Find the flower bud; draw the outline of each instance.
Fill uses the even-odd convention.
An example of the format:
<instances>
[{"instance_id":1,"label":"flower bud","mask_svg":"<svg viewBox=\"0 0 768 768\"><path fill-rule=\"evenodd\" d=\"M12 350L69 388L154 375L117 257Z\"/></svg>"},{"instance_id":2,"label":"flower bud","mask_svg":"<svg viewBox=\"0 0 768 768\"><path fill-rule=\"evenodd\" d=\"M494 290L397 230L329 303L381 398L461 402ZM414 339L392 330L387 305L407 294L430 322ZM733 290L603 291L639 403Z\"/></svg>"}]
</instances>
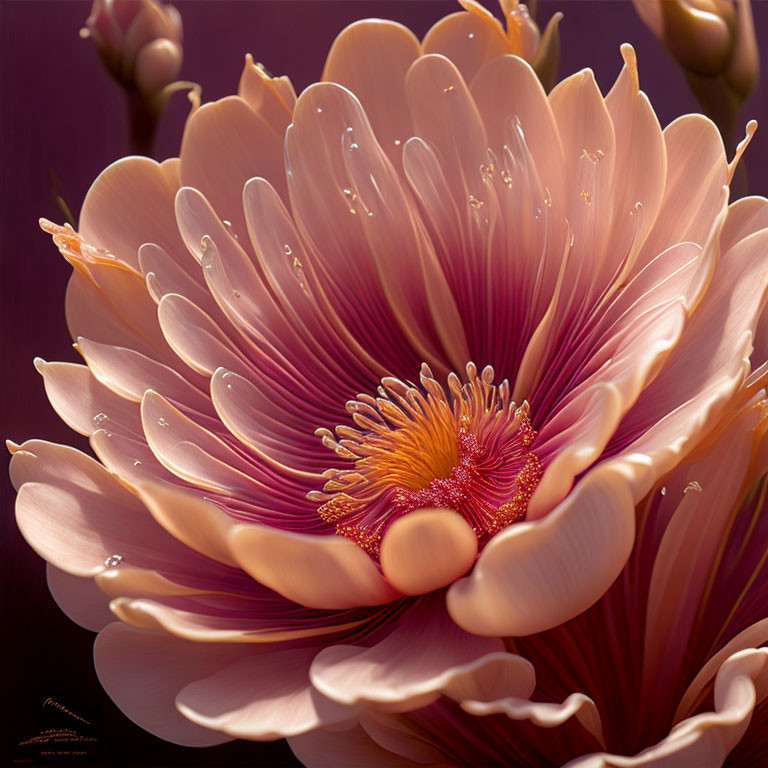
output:
<instances>
[{"instance_id":1,"label":"flower bud","mask_svg":"<svg viewBox=\"0 0 768 768\"><path fill-rule=\"evenodd\" d=\"M756 87L759 74L759 59L750 0L694 0L633 0L636 10L646 24L665 45L686 73L690 84L705 111L716 121L724 134L729 132L735 116L743 102Z\"/></svg>"},{"instance_id":2,"label":"flower bud","mask_svg":"<svg viewBox=\"0 0 768 768\"><path fill-rule=\"evenodd\" d=\"M158 92L177 78L181 67L182 57L182 26L180 14L173 6L161 4L155 0L94 0L91 13L81 34L92 38L107 69L127 89L137 89L147 96Z\"/></svg>"}]
</instances>

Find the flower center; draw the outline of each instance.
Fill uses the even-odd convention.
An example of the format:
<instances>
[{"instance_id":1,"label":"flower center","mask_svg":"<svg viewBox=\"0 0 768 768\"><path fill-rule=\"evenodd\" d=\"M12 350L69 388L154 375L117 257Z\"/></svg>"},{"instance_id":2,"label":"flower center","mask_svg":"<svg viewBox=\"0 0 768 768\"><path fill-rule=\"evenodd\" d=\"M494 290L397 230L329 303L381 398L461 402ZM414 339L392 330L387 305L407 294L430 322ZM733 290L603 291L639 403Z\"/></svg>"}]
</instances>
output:
<instances>
[{"instance_id":1,"label":"flower center","mask_svg":"<svg viewBox=\"0 0 768 768\"><path fill-rule=\"evenodd\" d=\"M362 394L346 405L357 427L339 426L334 431L318 429L325 445L353 466L326 470L324 490L311 492L309 498L320 503L318 514L324 521L336 524L336 532L351 539L376 559L386 529L398 518L420 508L448 508L462 515L473 529L481 546L503 527L525 519L528 503L540 479L543 467L531 448L537 435L529 420L527 401L518 407L511 399L507 379L495 387L493 369L487 366L480 375L472 362L467 367L467 380L464 384L455 373L448 376L447 391L437 382L428 366L423 364L420 377L421 387L392 378L383 378L377 398Z\"/></svg>"}]
</instances>

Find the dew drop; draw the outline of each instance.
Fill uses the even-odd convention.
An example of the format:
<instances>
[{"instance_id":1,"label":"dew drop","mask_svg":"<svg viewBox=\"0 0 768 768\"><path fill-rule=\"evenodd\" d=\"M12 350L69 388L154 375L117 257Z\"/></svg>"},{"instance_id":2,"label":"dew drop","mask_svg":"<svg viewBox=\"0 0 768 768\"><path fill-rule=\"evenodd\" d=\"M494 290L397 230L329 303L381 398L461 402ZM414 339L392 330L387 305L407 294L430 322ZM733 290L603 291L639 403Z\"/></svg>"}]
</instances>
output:
<instances>
[{"instance_id":1,"label":"dew drop","mask_svg":"<svg viewBox=\"0 0 768 768\"><path fill-rule=\"evenodd\" d=\"M468 36L469 39L473 39L475 36L475 34L473 33L469 33Z\"/></svg>"},{"instance_id":2,"label":"dew drop","mask_svg":"<svg viewBox=\"0 0 768 768\"><path fill-rule=\"evenodd\" d=\"M590 192L585 189L583 189L579 192L580 196L584 201L587 205L591 205L592 199Z\"/></svg>"},{"instance_id":3,"label":"dew drop","mask_svg":"<svg viewBox=\"0 0 768 768\"><path fill-rule=\"evenodd\" d=\"M443 89L443 93L447 94L454 93L456 89L454 85L450 85Z\"/></svg>"},{"instance_id":4,"label":"dew drop","mask_svg":"<svg viewBox=\"0 0 768 768\"><path fill-rule=\"evenodd\" d=\"M582 151L581 157L585 157L591 161L592 163L596 165L604 159L605 155L603 151L599 149L593 152L589 152L585 147Z\"/></svg>"},{"instance_id":5,"label":"dew drop","mask_svg":"<svg viewBox=\"0 0 768 768\"><path fill-rule=\"evenodd\" d=\"M236 299L241 297L241 295L240 291L235 289L234 291L233 289L233 297L236 298Z\"/></svg>"},{"instance_id":6,"label":"dew drop","mask_svg":"<svg viewBox=\"0 0 768 768\"><path fill-rule=\"evenodd\" d=\"M138 459L134 459L132 463L134 467L138 467L141 466L142 462L139 460Z\"/></svg>"},{"instance_id":7,"label":"dew drop","mask_svg":"<svg viewBox=\"0 0 768 768\"><path fill-rule=\"evenodd\" d=\"M630 216L634 216L641 213L643 209L643 204L639 201L638 200L630 211Z\"/></svg>"},{"instance_id":8,"label":"dew drop","mask_svg":"<svg viewBox=\"0 0 768 768\"><path fill-rule=\"evenodd\" d=\"M237 235L234 231L233 225L230 221L226 220L222 220L223 224L230 236L232 236L235 240L239 239Z\"/></svg>"},{"instance_id":9,"label":"dew drop","mask_svg":"<svg viewBox=\"0 0 768 768\"><path fill-rule=\"evenodd\" d=\"M360 148L357 142L351 142L348 147L349 151L354 151Z\"/></svg>"},{"instance_id":10,"label":"dew drop","mask_svg":"<svg viewBox=\"0 0 768 768\"><path fill-rule=\"evenodd\" d=\"M684 489L683 493L685 494L691 491L701 492L703 490L701 485L697 481L693 481L688 483Z\"/></svg>"},{"instance_id":11,"label":"dew drop","mask_svg":"<svg viewBox=\"0 0 768 768\"><path fill-rule=\"evenodd\" d=\"M285 255L290 255L292 254L292 250L289 244L285 243L283 247Z\"/></svg>"},{"instance_id":12,"label":"dew drop","mask_svg":"<svg viewBox=\"0 0 768 768\"><path fill-rule=\"evenodd\" d=\"M345 129L347 133L352 133L353 131L353 127L351 126L349 126Z\"/></svg>"},{"instance_id":13,"label":"dew drop","mask_svg":"<svg viewBox=\"0 0 768 768\"><path fill-rule=\"evenodd\" d=\"M99 426L108 420L108 416L105 412L100 412L94 416L92 420L95 425Z\"/></svg>"},{"instance_id":14,"label":"dew drop","mask_svg":"<svg viewBox=\"0 0 768 768\"><path fill-rule=\"evenodd\" d=\"M469 204L473 209L477 210L481 208L484 204L484 202L473 195L470 195L468 199Z\"/></svg>"},{"instance_id":15,"label":"dew drop","mask_svg":"<svg viewBox=\"0 0 768 768\"><path fill-rule=\"evenodd\" d=\"M545 190L545 196L543 201L545 206L550 209L552 205L551 193L548 187L546 187Z\"/></svg>"},{"instance_id":16,"label":"dew drop","mask_svg":"<svg viewBox=\"0 0 768 768\"><path fill-rule=\"evenodd\" d=\"M543 212L541 208L537 208L535 216L535 219L539 220L542 216Z\"/></svg>"},{"instance_id":17,"label":"dew drop","mask_svg":"<svg viewBox=\"0 0 768 768\"><path fill-rule=\"evenodd\" d=\"M394 142L395 146L400 146L401 144L401 140L397 139L395 139Z\"/></svg>"},{"instance_id":18,"label":"dew drop","mask_svg":"<svg viewBox=\"0 0 768 768\"><path fill-rule=\"evenodd\" d=\"M666 488L665 486L660 489L660 494L663 496L667 495L666 494Z\"/></svg>"},{"instance_id":19,"label":"dew drop","mask_svg":"<svg viewBox=\"0 0 768 768\"><path fill-rule=\"evenodd\" d=\"M323 111L324 110L320 107L317 107L317 113L322 113Z\"/></svg>"},{"instance_id":20,"label":"dew drop","mask_svg":"<svg viewBox=\"0 0 768 768\"><path fill-rule=\"evenodd\" d=\"M109 568L113 568L118 566L123 560L123 556L114 554L107 557L104 562L104 565Z\"/></svg>"},{"instance_id":21,"label":"dew drop","mask_svg":"<svg viewBox=\"0 0 768 768\"><path fill-rule=\"evenodd\" d=\"M169 422L163 417L158 418L158 424L163 427L168 426Z\"/></svg>"}]
</instances>

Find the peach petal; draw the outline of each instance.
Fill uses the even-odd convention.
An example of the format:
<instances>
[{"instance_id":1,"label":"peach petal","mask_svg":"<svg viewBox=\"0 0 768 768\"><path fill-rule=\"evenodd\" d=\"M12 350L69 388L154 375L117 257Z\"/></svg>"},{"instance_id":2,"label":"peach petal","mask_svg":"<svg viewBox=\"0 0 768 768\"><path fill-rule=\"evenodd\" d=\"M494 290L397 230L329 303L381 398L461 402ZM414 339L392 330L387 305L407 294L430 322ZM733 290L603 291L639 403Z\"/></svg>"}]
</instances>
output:
<instances>
[{"instance_id":1,"label":"peach petal","mask_svg":"<svg viewBox=\"0 0 768 768\"><path fill-rule=\"evenodd\" d=\"M656 222L644 245L638 263L639 267L675 243L689 241L704 246L713 222L722 208L722 190L727 181L727 163L720 134L712 122L701 115L685 115L672 122L663 131L667 157L667 176L664 195Z\"/></svg>"},{"instance_id":2,"label":"peach petal","mask_svg":"<svg viewBox=\"0 0 768 768\"><path fill-rule=\"evenodd\" d=\"M183 247L173 222L173 197L175 190L160 165L155 161L141 157L129 157L117 161L104 170L93 183L83 203L80 219L80 231L84 239L92 245L111 251L128 264L138 268L138 250L144 242L154 242L172 253L183 254ZM140 228L135 226L136 221L143 222Z\"/></svg>"},{"instance_id":3,"label":"peach petal","mask_svg":"<svg viewBox=\"0 0 768 768\"><path fill-rule=\"evenodd\" d=\"M695 313L684 335L660 373L646 389L620 426L614 441L629 432L642 435L622 451L622 456L633 469L635 493L644 495L658 476L667 472L698 440L730 400L747 375L754 331L768 291L768 231L762 230L741 241L722 256L705 299Z\"/></svg>"},{"instance_id":4,"label":"peach petal","mask_svg":"<svg viewBox=\"0 0 768 768\"><path fill-rule=\"evenodd\" d=\"M470 635L454 624L444 611L442 594L436 594L409 611L389 635L369 648L346 645L336 645L323 649L314 660L310 673L313 685L326 696L347 706L356 706L365 703L384 710L400 712L420 708L436 700L443 693L461 698L469 693L494 694L501 686L509 692L528 697L535 686L532 666L522 658L506 653L500 640ZM499 674L495 680L491 679L492 670Z\"/></svg>"},{"instance_id":5,"label":"peach petal","mask_svg":"<svg viewBox=\"0 0 768 768\"><path fill-rule=\"evenodd\" d=\"M67 617L80 626L91 631L98 632L115 619L110 612L107 598L96 585L92 579L75 576L60 569L50 563L46 564L46 572L48 588L57 604Z\"/></svg>"},{"instance_id":6,"label":"peach petal","mask_svg":"<svg viewBox=\"0 0 768 768\"><path fill-rule=\"evenodd\" d=\"M194 263L190 254L187 265L182 266L164 249L153 243L144 243L139 250L139 263L146 280L148 291L157 304L168 293L180 294L192 301L203 310L216 317L220 315L217 305L206 288L201 274L194 267Z\"/></svg>"},{"instance_id":7,"label":"peach petal","mask_svg":"<svg viewBox=\"0 0 768 768\"><path fill-rule=\"evenodd\" d=\"M175 478L156 458L143 437L136 439L102 428L92 433L89 443L97 457L108 470L118 476L127 484L134 487L139 483L149 480L158 480L164 482L175 482Z\"/></svg>"},{"instance_id":8,"label":"peach petal","mask_svg":"<svg viewBox=\"0 0 768 768\"><path fill-rule=\"evenodd\" d=\"M247 242L247 232L243 215L240 194L244 183L253 176L264 176L285 198L285 175L282 149L284 131L274 127L240 98L233 96L203 105L187 121L180 151L182 185L196 188L209 199L219 218L231 222L232 232L237 234L242 242ZM290 120L286 111L285 127Z\"/></svg>"},{"instance_id":9,"label":"peach petal","mask_svg":"<svg viewBox=\"0 0 768 768\"><path fill-rule=\"evenodd\" d=\"M400 369L404 365L426 361L445 371L447 356L454 366L466 364L467 355L462 324L453 298L429 240L402 187L401 180L378 143L360 103L349 91L333 83L319 83L305 90L297 104L294 124L286 139L286 154L290 168L291 194L295 214L319 252L314 262L325 291L338 308L349 305L343 316L344 324L354 323L360 343L372 354L375 350L385 367ZM382 327L398 330L383 337ZM316 150L319 141L326 149L322 153ZM343 228L335 225L340 219L347 222ZM344 290L344 302L339 301L339 290ZM349 292L347 280L356 288ZM337 190L328 195L329 186Z\"/></svg>"},{"instance_id":10,"label":"peach petal","mask_svg":"<svg viewBox=\"0 0 768 768\"><path fill-rule=\"evenodd\" d=\"M406 79L406 93L414 125L415 134L436 149L452 194L459 206L460 215L465 219L472 211L468 196L485 201L487 190L482 181L480 166L488 162L488 144L484 125L463 78L454 64L442 56L435 54L421 57L411 66Z\"/></svg>"},{"instance_id":11,"label":"peach petal","mask_svg":"<svg viewBox=\"0 0 768 768\"><path fill-rule=\"evenodd\" d=\"M116 598L143 597L150 595L175 596L203 593L205 590L189 587L173 582L154 570L139 568L121 564L118 568L107 569L94 576L93 580L103 596L101 597Z\"/></svg>"},{"instance_id":12,"label":"peach petal","mask_svg":"<svg viewBox=\"0 0 768 768\"><path fill-rule=\"evenodd\" d=\"M107 627L97 637L94 647L94 660L99 681L117 706L138 726L163 739L176 744L199 747L219 744L232 740L230 736L198 726L182 715L175 706L175 695L188 683L212 673L242 656L250 646L240 646L231 644L205 645L182 641L165 634L135 629L116 621Z\"/></svg>"},{"instance_id":13,"label":"peach petal","mask_svg":"<svg viewBox=\"0 0 768 768\"><path fill-rule=\"evenodd\" d=\"M108 425L109 429L136 436L142 435L138 410L135 404L117 395L97 380L86 366L77 364L56 362L50 363L38 359L34 362L44 381L46 394L53 407L66 424L81 434L90 435L98 429Z\"/></svg>"},{"instance_id":14,"label":"peach petal","mask_svg":"<svg viewBox=\"0 0 768 768\"><path fill-rule=\"evenodd\" d=\"M572 618L598 600L620 572L630 553L634 538L634 503L626 469L609 463L599 466L583 478L567 498L547 516L534 522L517 524L496 535L482 552L471 575L455 583L448 591L447 604L451 618L468 631L485 635L526 635L545 630ZM595 552L602 553L598 560L592 556Z\"/></svg>"},{"instance_id":15,"label":"peach petal","mask_svg":"<svg viewBox=\"0 0 768 768\"><path fill-rule=\"evenodd\" d=\"M247 496L259 491L259 484L251 478L252 466L217 436L185 416L165 399L152 390L147 390L142 399L141 409L142 421L148 445L160 463L176 476L199 487L232 496L237 493Z\"/></svg>"},{"instance_id":16,"label":"peach petal","mask_svg":"<svg viewBox=\"0 0 768 768\"><path fill-rule=\"evenodd\" d=\"M228 540L229 547L240 566L256 580L287 598L310 608L339 610L367 605L382 605L402 596L382 578L369 556L348 539L334 535L304 535L258 525L240 524L231 529Z\"/></svg>"},{"instance_id":17,"label":"peach petal","mask_svg":"<svg viewBox=\"0 0 768 768\"><path fill-rule=\"evenodd\" d=\"M605 100L613 125L616 138L616 156L615 176L622 180L616 204L612 240L619 243L627 237L621 233L633 230L631 249L624 271L628 272L645 238L652 229L660 209L665 185L659 181L667 176L666 147L659 122L646 95L638 90L636 56L631 46L625 45L622 49L625 65L617 81Z\"/></svg>"},{"instance_id":18,"label":"peach petal","mask_svg":"<svg viewBox=\"0 0 768 768\"><path fill-rule=\"evenodd\" d=\"M413 133L408 113L403 85L408 68L421 53L420 43L410 30L394 22L377 19L357 21L346 27L336 38L327 57L322 80L335 82L349 89L360 101L370 121L378 141L393 163L398 168L403 144Z\"/></svg>"},{"instance_id":19,"label":"peach petal","mask_svg":"<svg viewBox=\"0 0 768 768\"><path fill-rule=\"evenodd\" d=\"M79 336L78 341L78 349L84 357L89 368L98 381L118 395L136 403L140 402L145 392L151 388L161 391L176 402L182 403L203 413L210 413L212 409L208 397L174 370L131 349L103 344Z\"/></svg>"},{"instance_id":20,"label":"peach petal","mask_svg":"<svg viewBox=\"0 0 768 768\"><path fill-rule=\"evenodd\" d=\"M350 720L355 713L327 699L309 685L308 669L316 649L310 647L253 654L205 678L189 684L181 690L176 699L177 708L189 719L205 727L214 729L235 737L257 740L268 740L292 736Z\"/></svg>"},{"instance_id":21,"label":"peach petal","mask_svg":"<svg viewBox=\"0 0 768 768\"><path fill-rule=\"evenodd\" d=\"M238 565L229 548L227 538L229 531L238 523L218 507L202 498L197 493L167 484L145 482L137 487L138 494L156 521L174 537L189 547L219 562L234 566Z\"/></svg>"},{"instance_id":22,"label":"peach petal","mask_svg":"<svg viewBox=\"0 0 768 768\"><path fill-rule=\"evenodd\" d=\"M285 130L290 120L295 99L286 98L283 89L277 86L275 79L268 76L261 65L254 63L251 55L247 53L245 63L238 87L238 94L242 100L246 102L257 115L262 119L277 133L282 134Z\"/></svg>"},{"instance_id":23,"label":"peach petal","mask_svg":"<svg viewBox=\"0 0 768 768\"><path fill-rule=\"evenodd\" d=\"M11 464L11 478L19 489L16 506L17 522L22 533L35 551L55 566L75 576L93 576L105 570L105 560L117 554L128 564L140 564L185 560L185 550L157 526L138 499L130 493L96 461L74 449L42 441L28 441L15 451Z\"/></svg>"},{"instance_id":24,"label":"peach petal","mask_svg":"<svg viewBox=\"0 0 768 768\"><path fill-rule=\"evenodd\" d=\"M525 699L510 697L494 701L462 701L462 708L470 714L478 716L485 716L502 713L513 720L521 720L530 721L533 725L544 728L553 728L561 726L571 718L575 718L598 742L603 743L603 734L600 714L593 700L580 692L569 695L562 703L533 702Z\"/></svg>"},{"instance_id":25,"label":"peach petal","mask_svg":"<svg viewBox=\"0 0 768 768\"><path fill-rule=\"evenodd\" d=\"M383 574L391 585L406 595L424 594L448 585L467 572L474 563L477 553L477 538L469 524L462 517L451 510L439 509L422 509L400 517L389 527L382 541L380 562Z\"/></svg>"},{"instance_id":26,"label":"peach petal","mask_svg":"<svg viewBox=\"0 0 768 768\"><path fill-rule=\"evenodd\" d=\"M742 650L730 657L721 667L716 677L714 695L714 711L699 714L677 724L664 740L633 757L626 757L604 753L585 756L569 762L565 768L636 768L653 766L667 768L719 768L746 731L755 708L768 695L768 648Z\"/></svg>"},{"instance_id":27,"label":"peach petal","mask_svg":"<svg viewBox=\"0 0 768 768\"><path fill-rule=\"evenodd\" d=\"M111 611L124 622L141 629L165 631L177 637L196 642L211 643L279 643L303 640L353 629L363 623L365 619L343 623L329 623L325 626L319 625L303 626L294 621L290 627L281 627L279 623L259 618L245 618L242 614L231 617L207 615L203 604L203 611L187 611L167 605L161 601L143 598L135 599L120 596L109 604ZM252 604L244 602L241 612L252 608ZM184 594L193 594L191 589Z\"/></svg>"},{"instance_id":28,"label":"peach petal","mask_svg":"<svg viewBox=\"0 0 768 768\"><path fill-rule=\"evenodd\" d=\"M554 116L545 92L537 76L528 63L515 56L504 56L490 60L481 70L471 85L471 92L488 134L489 145L500 159L503 155L503 148L507 140L508 121L513 116L518 119L543 187L549 188L553 204L559 204L562 199L562 147Z\"/></svg>"},{"instance_id":29,"label":"peach petal","mask_svg":"<svg viewBox=\"0 0 768 768\"><path fill-rule=\"evenodd\" d=\"M158 317L163 334L171 347L182 360L199 373L210 377L217 368L221 366L242 370L247 370L248 365L211 317L190 300L178 294L166 294L158 304Z\"/></svg>"},{"instance_id":30,"label":"peach petal","mask_svg":"<svg viewBox=\"0 0 768 768\"><path fill-rule=\"evenodd\" d=\"M487 62L497 57L510 53L510 48L500 23L493 18L473 13L460 11L446 16L433 25L423 40L422 47L425 54L440 54L451 60L457 67L465 81L469 83Z\"/></svg>"}]
</instances>

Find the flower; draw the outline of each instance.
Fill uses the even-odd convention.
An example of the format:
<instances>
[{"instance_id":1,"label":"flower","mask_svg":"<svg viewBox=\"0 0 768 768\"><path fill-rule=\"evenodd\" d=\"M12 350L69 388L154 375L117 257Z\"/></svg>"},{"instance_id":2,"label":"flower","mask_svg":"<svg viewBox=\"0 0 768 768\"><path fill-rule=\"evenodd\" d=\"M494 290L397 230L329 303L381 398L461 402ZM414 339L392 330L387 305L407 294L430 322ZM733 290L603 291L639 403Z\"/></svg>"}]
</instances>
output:
<instances>
[{"instance_id":1,"label":"flower","mask_svg":"<svg viewBox=\"0 0 768 768\"><path fill-rule=\"evenodd\" d=\"M180 14L173 6L150 0L95 0L82 35L93 40L106 67L119 82L130 88L137 87L143 94L154 95L178 77L182 61L182 23Z\"/></svg>"},{"instance_id":2,"label":"flower","mask_svg":"<svg viewBox=\"0 0 768 768\"><path fill-rule=\"evenodd\" d=\"M296 97L287 78L271 78L248 58L237 95L199 108L188 119L178 160L126 158L104 170L84 201L79 230L42 223L74 269L66 300L68 324L87 365L37 361L51 404L68 424L88 437L99 461L66 447L33 440L11 448L19 527L49 565L50 588L67 614L100 633L95 646L96 669L109 695L137 724L173 742L203 746L236 737L267 739L350 725L372 712L408 712L442 699L477 700L494 681L522 699L531 693L531 666L499 638L539 633L571 619L597 601L625 567L635 539L635 505L719 424L748 374L752 337L767 291L768 232L762 219L728 207L729 166L716 127L700 115L683 116L662 131L639 84L633 50L625 45L623 73L604 99L589 69L569 77L547 96L530 65L498 46L495 27L473 12L440 21L421 44L405 27L385 21L359 21L341 33L329 55L322 81Z\"/></svg>"},{"instance_id":3,"label":"flower","mask_svg":"<svg viewBox=\"0 0 768 768\"><path fill-rule=\"evenodd\" d=\"M151 156L156 129L170 94L182 87L199 91L199 87L192 83L176 82L182 63L182 19L175 7L152 0L95 0L81 36L92 38L107 70L124 89L127 104L132 152Z\"/></svg>"},{"instance_id":4,"label":"flower","mask_svg":"<svg viewBox=\"0 0 768 768\"><path fill-rule=\"evenodd\" d=\"M647 766L714 768L724 765L742 768L765 765L768 716L768 627L766 600L768 593L768 402L764 399L765 365L741 392L741 405L730 411L707 441L636 507L638 538L631 557L614 586L586 613L548 632L505 641L507 649L530 662L528 687L520 692L520 679L486 678L483 686L455 692L419 710L400 714L368 713L357 727L339 734L320 730L291 739L292 749L307 766L348 765L448 765L595 768ZM768 206L753 199L738 202L733 215L755 215L768 225Z\"/></svg>"},{"instance_id":5,"label":"flower","mask_svg":"<svg viewBox=\"0 0 768 768\"><path fill-rule=\"evenodd\" d=\"M712 117L729 140L736 116L742 104L755 89L759 76L759 57L750 0L740 0L735 4L729 0L632 0L638 13L657 38L663 41L672 55L686 72L689 83L706 113Z\"/></svg>"}]
</instances>

